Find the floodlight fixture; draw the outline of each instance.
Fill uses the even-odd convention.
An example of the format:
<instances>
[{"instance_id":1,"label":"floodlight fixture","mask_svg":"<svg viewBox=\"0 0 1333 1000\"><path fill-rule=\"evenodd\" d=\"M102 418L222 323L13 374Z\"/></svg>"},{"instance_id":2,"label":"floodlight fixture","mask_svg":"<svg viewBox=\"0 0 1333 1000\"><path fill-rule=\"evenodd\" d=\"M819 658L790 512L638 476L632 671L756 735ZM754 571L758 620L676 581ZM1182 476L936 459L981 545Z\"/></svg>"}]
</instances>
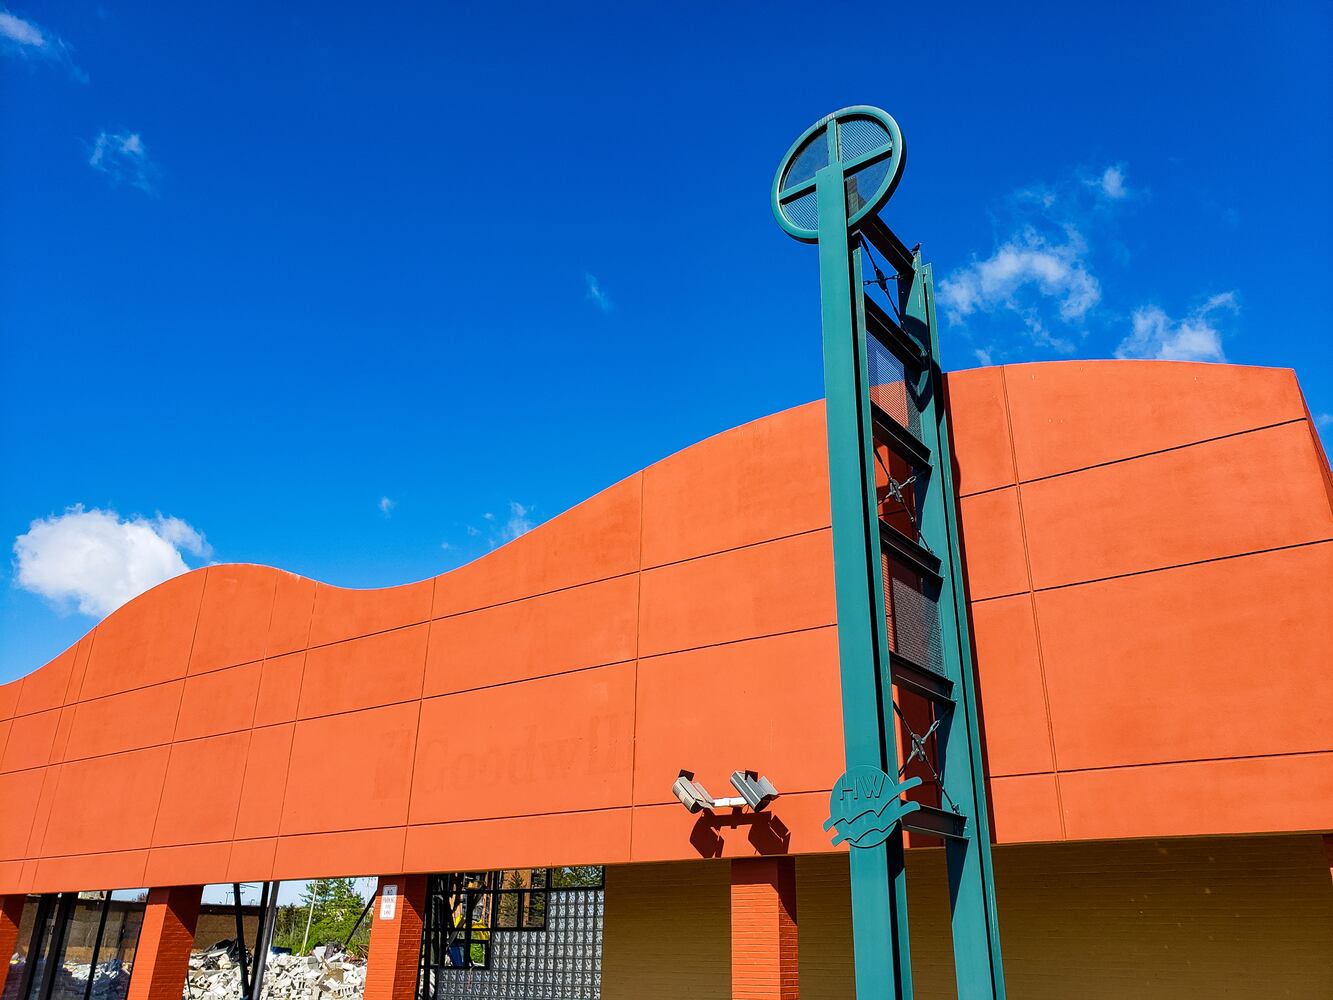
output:
<instances>
[{"instance_id":1,"label":"floodlight fixture","mask_svg":"<svg viewBox=\"0 0 1333 1000\"><path fill-rule=\"evenodd\" d=\"M761 811L780 794L766 777L762 778L754 771L735 771L730 780L741 796L714 798L701 783L695 780L693 772L682 769L672 787L672 791L684 807L691 813L721 809L749 807L756 812Z\"/></svg>"},{"instance_id":2,"label":"floodlight fixture","mask_svg":"<svg viewBox=\"0 0 1333 1000\"><path fill-rule=\"evenodd\" d=\"M761 777L755 770L737 770L731 775L730 782L740 794L744 802L755 812L763 811L780 794L766 777Z\"/></svg>"},{"instance_id":3,"label":"floodlight fixture","mask_svg":"<svg viewBox=\"0 0 1333 1000\"><path fill-rule=\"evenodd\" d=\"M696 813L703 809L712 810L716 804L714 799L701 784L693 780L694 773L682 769L672 787L672 791L684 807L691 813Z\"/></svg>"}]
</instances>

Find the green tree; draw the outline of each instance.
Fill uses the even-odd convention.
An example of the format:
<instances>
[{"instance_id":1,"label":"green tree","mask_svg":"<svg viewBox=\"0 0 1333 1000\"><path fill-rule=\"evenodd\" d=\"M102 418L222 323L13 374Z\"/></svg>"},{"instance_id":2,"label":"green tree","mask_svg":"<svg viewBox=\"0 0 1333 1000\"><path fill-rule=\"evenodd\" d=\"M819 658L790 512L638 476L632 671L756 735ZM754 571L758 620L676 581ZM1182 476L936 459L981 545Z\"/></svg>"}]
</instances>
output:
<instances>
[{"instance_id":1,"label":"green tree","mask_svg":"<svg viewBox=\"0 0 1333 1000\"><path fill-rule=\"evenodd\" d=\"M365 906L365 901L357 890L353 878L324 878L312 880L306 885L300 903L279 916L276 936L280 944L302 954L317 946L333 943L341 944L352 931ZM363 921L350 945L353 950L363 950L369 921ZM306 933L307 921L310 927L308 937Z\"/></svg>"},{"instance_id":2,"label":"green tree","mask_svg":"<svg viewBox=\"0 0 1333 1000\"><path fill-rule=\"evenodd\" d=\"M600 887L603 882L603 868L599 866L585 865L556 868L553 872L553 886L561 888L577 888Z\"/></svg>"}]
</instances>

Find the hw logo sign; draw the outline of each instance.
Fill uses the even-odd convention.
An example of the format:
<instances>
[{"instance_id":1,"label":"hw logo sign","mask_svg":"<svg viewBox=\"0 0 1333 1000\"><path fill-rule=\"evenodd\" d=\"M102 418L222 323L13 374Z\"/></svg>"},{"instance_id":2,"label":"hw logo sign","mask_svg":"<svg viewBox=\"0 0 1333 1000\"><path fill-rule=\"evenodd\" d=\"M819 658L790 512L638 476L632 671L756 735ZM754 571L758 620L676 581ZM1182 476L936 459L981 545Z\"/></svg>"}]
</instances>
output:
<instances>
[{"instance_id":1,"label":"hw logo sign","mask_svg":"<svg viewBox=\"0 0 1333 1000\"><path fill-rule=\"evenodd\" d=\"M911 778L901 784L895 783L884 771L869 765L856 765L845 772L834 785L830 797L829 819L823 824L826 831L837 828L833 841L835 845L845 841L853 848L870 848L879 846L887 840L903 817L920 808L918 803L905 801L901 797L903 793L921 784L921 778Z\"/></svg>"}]
</instances>

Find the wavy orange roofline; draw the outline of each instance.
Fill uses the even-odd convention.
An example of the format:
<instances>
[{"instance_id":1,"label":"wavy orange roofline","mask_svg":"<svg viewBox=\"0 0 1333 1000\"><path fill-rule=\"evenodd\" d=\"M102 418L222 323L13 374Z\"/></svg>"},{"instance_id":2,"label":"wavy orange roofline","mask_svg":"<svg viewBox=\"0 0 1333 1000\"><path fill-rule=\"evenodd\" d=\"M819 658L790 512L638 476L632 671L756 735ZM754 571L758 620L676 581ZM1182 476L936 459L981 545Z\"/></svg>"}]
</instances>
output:
<instances>
[{"instance_id":1,"label":"wavy orange roofline","mask_svg":"<svg viewBox=\"0 0 1333 1000\"><path fill-rule=\"evenodd\" d=\"M0 690L0 893L824 851L833 849L822 829L830 782L843 770L822 404L815 402L729 430L648 467L477 561L428 580L380 590L351 591L252 564L211 566L166 582L115 611L61 656ZM1333 829L1333 727L1316 706L1333 704L1325 582L1333 576L1328 466L1291 371L1161 362L1101 361L1018 365L954 373L948 380L994 821L1000 842ZM719 785L737 767L760 767L784 793L761 823L692 817L673 802L669 785L682 766Z\"/></svg>"}]
</instances>

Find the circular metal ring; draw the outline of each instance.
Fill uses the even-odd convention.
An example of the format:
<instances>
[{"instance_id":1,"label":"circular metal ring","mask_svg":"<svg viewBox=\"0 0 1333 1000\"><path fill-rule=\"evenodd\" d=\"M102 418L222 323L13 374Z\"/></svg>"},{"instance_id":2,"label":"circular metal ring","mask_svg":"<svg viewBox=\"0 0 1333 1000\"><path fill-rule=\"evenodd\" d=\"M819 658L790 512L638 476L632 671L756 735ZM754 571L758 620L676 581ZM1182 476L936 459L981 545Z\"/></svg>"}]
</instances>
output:
<instances>
[{"instance_id":1,"label":"circular metal ring","mask_svg":"<svg viewBox=\"0 0 1333 1000\"><path fill-rule=\"evenodd\" d=\"M819 229L814 174L830 165L840 167L847 198L848 229L854 228L862 220L880 210L896 188L906 163L906 151L900 128L894 119L883 110L869 106L850 106L817 121L794 142L781 162L772 184L771 203L775 218L786 233L803 242L818 242Z\"/></svg>"}]
</instances>

